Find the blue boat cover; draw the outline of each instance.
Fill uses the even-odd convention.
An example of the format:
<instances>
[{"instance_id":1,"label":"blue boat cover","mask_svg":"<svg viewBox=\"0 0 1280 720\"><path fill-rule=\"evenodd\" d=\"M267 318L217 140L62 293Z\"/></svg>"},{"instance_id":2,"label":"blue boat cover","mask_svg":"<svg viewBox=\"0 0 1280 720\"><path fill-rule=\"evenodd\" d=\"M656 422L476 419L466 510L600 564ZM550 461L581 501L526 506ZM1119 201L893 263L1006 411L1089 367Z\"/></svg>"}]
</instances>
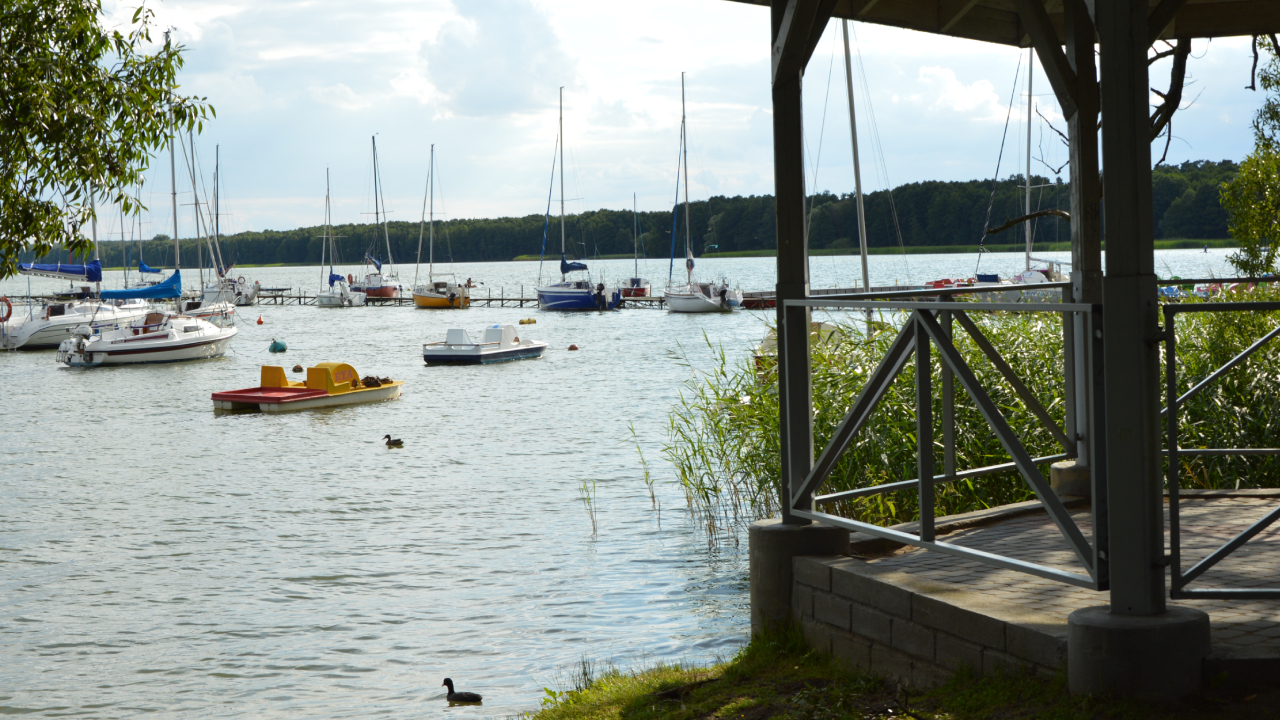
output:
<instances>
[{"instance_id":1,"label":"blue boat cover","mask_svg":"<svg viewBox=\"0 0 1280 720\"><path fill-rule=\"evenodd\" d=\"M569 262L565 259L565 255L562 252L562 257L560 265L561 274L566 274L573 271L585 271L589 268L583 263L579 262Z\"/></svg>"},{"instance_id":2,"label":"blue boat cover","mask_svg":"<svg viewBox=\"0 0 1280 720\"><path fill-rule=\"evenodd\" d=\"M373 257L366 252L365 258L370 262L374 264L376 268L380 273L382 265L380 259Z\"/></svg>"},{"instance_id":3,"label":"blue boat cover","mask_svg":"<svg viewBox=\"0 0 1280 720\"><path fill-rule=\"evenodd\" d=\"M164 272L161 270L153 269L140 260L138 266L138 271L141 273L145 273L158 274Z\"/></svg>"},{"instance_id":4,"label":"blue boat cover","mask_svg":"<svg viewBox=\"0 0 1280 720\"><path fill-rule=\"evenodd\" d=\"M332 288L336 282L345 281L345 277L339 274L332 273L332 267L331 270L328 282L330 287Z\"/></svg>"},{"instance_id":5,"label":"blue boat cover","mask_svg":"<svg viewBox=\"0 0 1280 720\"><path fill-rule=\"evenodd\" d=\"M118 290L102 290L101 295L102 300L129 299L164 299L180 297L182 292L181 278L180 273L176 272L163 282L151 286Z\"/></svg>"},{"instance_id":6,"label":"blue boat cover","mask_svg":"<svg viewBox=\"0 0 1280 720\"><path fill-rule=\"evenodd\" d=\"M996 274L982 274L980 273L976 275L977 281L982 282L999 282L999 276Z\"/></svg>"},{"instance_id":7,"label":"blue boat cover","mask_svg":"<svg viewBox=\"0 0 1280 720\"><path fill-rule=\"evenodd\" d=\"M91 282L101 282L102 278L101 263L97 259L85 265L77 265L57 263L53 264L19 263L19 273L25 274L76 280L85 280Z\"/></svg>"}]
</instances>

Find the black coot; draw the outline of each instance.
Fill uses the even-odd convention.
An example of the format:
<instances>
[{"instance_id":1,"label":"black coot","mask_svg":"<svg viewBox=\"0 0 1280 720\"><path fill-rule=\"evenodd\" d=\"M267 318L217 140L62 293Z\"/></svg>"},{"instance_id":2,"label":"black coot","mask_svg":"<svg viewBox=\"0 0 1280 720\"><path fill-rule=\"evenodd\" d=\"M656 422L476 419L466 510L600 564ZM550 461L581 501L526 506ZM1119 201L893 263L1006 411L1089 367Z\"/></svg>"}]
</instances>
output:
<instances>
[{"instance_id":1,"label":"black coot","mask_svg":"<svg viewBox=\"0 0 1280 720\"><path fill-rule=\"evenodd\" d=\"M447 700L453 702L480 703L482 699L481 695L471 692L456 692L454 688L453 681L449 678L445 678L442 685L448 687Z\"/></svg>"}]
</instances>

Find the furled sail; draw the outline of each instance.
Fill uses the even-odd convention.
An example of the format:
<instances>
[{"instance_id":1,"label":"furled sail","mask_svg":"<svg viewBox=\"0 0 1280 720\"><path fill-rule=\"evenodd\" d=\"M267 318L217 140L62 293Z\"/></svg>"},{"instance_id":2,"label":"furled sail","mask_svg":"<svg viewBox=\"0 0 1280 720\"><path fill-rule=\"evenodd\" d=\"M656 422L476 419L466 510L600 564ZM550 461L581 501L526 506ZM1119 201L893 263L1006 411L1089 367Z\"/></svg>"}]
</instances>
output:
<instances>
[{"instance_id":1,"label":"furled sail","mask_svg":"<svg viewBox=\"0 0 1280 720\"><path fill-rule=\"evenodd\" d=\"M100 299L107 300L130 299L160 299L177 298L181 296L182 288L180 273L175 271L169 278L157 284L145 287L119 290L102 290Z\"/></svg>"},{"instance_id":2,"label":"furled sail","mask_svg":"<svg viewBox=\"0 0 1280 720\"><path fill-rule=\"evenodd\" d=\"M585 271L588 269L586 264L579 262L568 262L565 258L565 256L562 252L562 257L560 265L561 274L566 274L573 271Z\"/></svg>"},{"instance_id":3,"label":"furled sail","mask_svg":"<svg viewBox=\"0 0 1280 720\"><path fill-rule=\"evenodd\" d=\"M366 253L365 258L374 265L376 269L380 272L382 267L380 259L372 257L369 253Z\"/></svg>"},{"instance_id":4,"label":"furled sail","mask_svg":"<svg viewBox=\"0 0 1280 720\"><path fill-rule=\"evenodd\" d=\"M101 282L102 278L101 264L99 260L95 260L87 264L81 265L64 264L60 263L50 264L23 263L19 264L19 273L27 275L93 282Z\"/></svg>"},{"instance_id":5,"label":"furled sail","mask_svg":"<svg viewBox=\"0 0 1280 720\"><path fill-rule=\"evenodd\" d=\"M336 282L340 282L345 281L345 277L339 274L334 274L331 269L328 280L329 286L332 288Z\"/></svg>"},{"instance_id":6,"label":"furled sail","mask_svg":"<svg viewBox=\"0 0 1280 720\"><path fill-rule=\"evenodd\" d=\"M138 266L138 271L141 273L159 274L163 272L162 270L153 269L140 260Z\"/></svg>"}]
</instances>

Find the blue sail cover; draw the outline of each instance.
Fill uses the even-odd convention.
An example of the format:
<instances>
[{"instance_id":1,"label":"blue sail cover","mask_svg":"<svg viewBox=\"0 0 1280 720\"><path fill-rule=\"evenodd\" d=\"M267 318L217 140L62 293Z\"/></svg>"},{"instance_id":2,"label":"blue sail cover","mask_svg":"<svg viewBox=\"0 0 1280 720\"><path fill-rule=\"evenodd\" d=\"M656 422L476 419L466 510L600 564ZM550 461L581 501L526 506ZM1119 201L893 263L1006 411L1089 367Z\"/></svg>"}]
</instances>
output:
<instances>
[{"instance_id":1,"label":"blue sail cover","mask_svg":"<svg viewBox=\"0 0 1280 720\"><path fill-rule=\"evenodd\" d=\"M329 277L328 282L330 287L332 288L336 282L345 281L345 277L339 274L332 273L332 268Z\"/></svg>"},{"instance_id":2,"label":"blue sail cover","mask_svg":"<svg viewBox=\"0 0 1280 720\"><path fill-rule=\"evenodd\" d=\"M375 258L370 255L366 252L365 258L374 265L376 269L380 272L382 265L380 259Z\"/></svg>"},{"instance_id":3,"label":"blue sail cover","mask_svg":"<svg viewBox=\"0 0 1280 720\"><path fill-rule=\"evenodd\" d=\"M61 264L63 263L47 264L25 263L19 264L19 273L26 275L31 275L92 282L101 282L102 278L101 263L97 259L87 264L83 265Z\"/></svg>"},{"instance_id":4,"label":"blue sail cover","mask_svg":"<svg viewBox=\"0 0 1280 720\"><path fill-rule=\"evenodd\" d=\"M589 268L583 263L579 262L567 262L563 253L560 265L561 274L566 274L573 271L585 271Z\"/></svg>"},{"instance_id":5,"label":"blue sail cover","mask_svg":"<svg viewBox=\"0 0 1280 720\"><path fill-rule=\"evenodd\" d=\"M182 292L181 278L180 273L175 271L173 275L161 283L147 287L118 290L103 290L100 295L102 300L133 299L167 299L180 297Z\"/></svg>"},{"instance_id":6,"label":"blue sail cover","mask_svg":"<svg viewBox=\"0 0 1280 720\"><path fill-rule=\"evenodd\" d=\"M162 270L153 269L140 260L138 266L138 271L141 273L159 274L163 272Z\"/></svg>"}]
</instances>

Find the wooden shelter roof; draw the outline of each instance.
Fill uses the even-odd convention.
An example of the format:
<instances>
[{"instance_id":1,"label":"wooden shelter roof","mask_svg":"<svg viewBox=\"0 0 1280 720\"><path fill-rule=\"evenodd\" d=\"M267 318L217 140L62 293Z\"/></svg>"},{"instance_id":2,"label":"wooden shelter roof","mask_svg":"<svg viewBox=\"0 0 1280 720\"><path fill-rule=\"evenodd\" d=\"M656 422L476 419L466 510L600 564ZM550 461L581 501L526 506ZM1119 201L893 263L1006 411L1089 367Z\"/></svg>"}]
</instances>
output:
<instances>
[{"instance_id":1,"label":"wooden shelter roof","mask_svg":"<svg viewBox=\"0 0 1280 720\"><path fill-rule=\"evenodd\" d=\"M1031 43L1028 30L1020 18L1016 0L835 0L833 17L1020 47L1028 47ZM1162 30L1152 39L1205 38L1280 33L1280 0L1150 0L1150 25L1162 25ZM1048 0L1043 6L1059 38L1063 37L1063 0ZM769 0L733 0L769 7Z\"/></svg>"}]
</instances>

